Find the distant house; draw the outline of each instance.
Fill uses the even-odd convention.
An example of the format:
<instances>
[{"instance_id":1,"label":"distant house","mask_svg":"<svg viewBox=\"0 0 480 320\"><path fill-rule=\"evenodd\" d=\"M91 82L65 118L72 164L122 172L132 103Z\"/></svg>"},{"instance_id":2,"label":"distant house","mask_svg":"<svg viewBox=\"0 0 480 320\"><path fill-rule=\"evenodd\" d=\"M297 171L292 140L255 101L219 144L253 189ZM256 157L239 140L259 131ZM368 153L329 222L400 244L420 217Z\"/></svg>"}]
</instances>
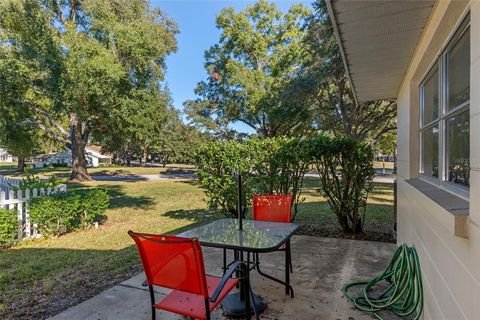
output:
<instances>
[{"instance_id":1,"label":"distant house","mask_svg":"<svg viewBox=\"0 0 480 320\"><path fill-rule=\"evenodd\" d=\"M70 168L72 164L72 155L70 150L66 151L50 154L38 156L33 159L33 163L35 167L43 167L52 164L64 164ZM86 158L88 167L93 167L106 166L111 165L112 159L110 155L102 153L100 147L96 146L90 146L86 148Z\"/></svg>"},{"instance_id":2,"label":"distant house","mask_svg":"<svg viewBox=\"0 0 480 320\"><path fill-rule=\"evenodd\" d=\"M16 162L17 160L17 158L8 153L8 151L2 148L0 148L0 162Z\"/></svg>"}]
</instances>

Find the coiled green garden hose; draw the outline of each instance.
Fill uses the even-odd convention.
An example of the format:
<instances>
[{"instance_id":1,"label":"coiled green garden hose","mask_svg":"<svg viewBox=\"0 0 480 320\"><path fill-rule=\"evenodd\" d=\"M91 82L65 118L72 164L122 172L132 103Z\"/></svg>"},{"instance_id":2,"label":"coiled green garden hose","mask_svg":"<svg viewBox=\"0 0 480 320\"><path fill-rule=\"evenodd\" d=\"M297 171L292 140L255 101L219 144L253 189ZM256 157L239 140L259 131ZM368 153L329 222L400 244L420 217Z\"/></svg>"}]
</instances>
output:
<instances>
[{"instance_id":1,"label":"coiled green garden hose","mask_svg":"<svg viewBox=\"0 0 480 320\"><path fill-rule=\"evenodd\" d=\"M385 310L389 310L398 316L413 319L419 319L422 313L423 307L423 289L419 259L415 248L402 244L396 251L393 257L382 274L370 280L360 281L356 281L345 285L342 289L344 296L351 301L360 310L373 313L377 319L383 320L379 312ZM350 288L363 285L363 290L357 295L348 292ZM382 288L379 293L374 293L372 289L377 289Z\"/></svg>"}]
</instances>

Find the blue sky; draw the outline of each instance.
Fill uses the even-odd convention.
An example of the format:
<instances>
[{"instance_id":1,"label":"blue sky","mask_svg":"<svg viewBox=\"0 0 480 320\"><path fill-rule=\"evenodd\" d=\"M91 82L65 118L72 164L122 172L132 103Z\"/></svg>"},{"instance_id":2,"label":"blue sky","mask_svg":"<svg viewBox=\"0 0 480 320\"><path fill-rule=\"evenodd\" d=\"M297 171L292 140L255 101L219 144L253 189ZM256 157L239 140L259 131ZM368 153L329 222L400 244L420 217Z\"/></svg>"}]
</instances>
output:
<instances>
[{"instance_id":1,"label":"blue sky","mask_svg":"<svg viewBox=\"0 0 480 320\"><path fill-rule=\"evenodd\" d=\"M220 31L215 27L215 19L222 8L229 6L234 7L236 11L243 10L245 7L254 3L254 1L238 1L170 0L156 0L151 1L151 6L161 8L171 18L177 22L180 32L177 36L178 51L167 58L167 71L166 78L168 85L173 97L175 108L182 110L183 101L195 98L194 89L199 81L206 79L207 75L203 67L204 59L204 51L219 40ZM283 12L286 12L292 4L301 2L309 6L312 1L296 1L284 0L282 1L274 1ZM248 127L240 123L232 125L237 130L250 133L253 131Z\"/></svg>"}]
</instances>

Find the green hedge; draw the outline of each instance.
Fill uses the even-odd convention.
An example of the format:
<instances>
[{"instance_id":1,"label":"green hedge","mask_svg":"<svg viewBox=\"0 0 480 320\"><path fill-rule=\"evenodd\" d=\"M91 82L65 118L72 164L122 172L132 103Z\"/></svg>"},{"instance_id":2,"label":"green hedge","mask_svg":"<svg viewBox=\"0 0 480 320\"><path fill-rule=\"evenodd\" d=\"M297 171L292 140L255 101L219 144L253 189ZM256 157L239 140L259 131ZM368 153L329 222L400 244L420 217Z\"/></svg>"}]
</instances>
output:
<instances>
[{"instance_id":1,"label":"green hedge","mask_svg":"<svg viewBox=\"0 0 480 320\"><path fill-rule=\"evenodd\" d=\"M195 156L195 160L197 168L196 172L208 198L208 204L212 209L220 208L233 216L237 215L236 208L237 202L236 173L241 173L245 180L243 191L245 195L244 199L243 207L246 208L252 196L252 186L248 181L248 176L251 169L249 156L251 151L245 144L241 144L235 141L211 141L200 146Z\"/></svg>"},{"instance_id":2,"label":"green hedge","mask_svg":"<svg viewBox=\"0 0 480 320\"><path fill-rule=\"evenodd\" d=\"M284 194L295 194L294 214L296 214L301 198L304 175L313 164L320 176L319 189L330 205L345 233L361 233L364 219L361 214L364 213L374 173L373 166L373 151L370 146L353 139L343 138L333 138L320 135L308 138L253 138L242 142L234 141L213 141L202 145L198 150L195 158L199 180L206 193L210 208L221 208L232 216L236 217L237 193L235 173L241 173L243 179L244 207L250 205L253 193Z\"/></svg>"},{"instance_id":3,"label":"green hedge","mask_svg":"<svg viewBox=\"0 0 480 320\"><path fill-rule=\"evenodd\" d=\"M3 208L0 208L0 246L4 246L12 243L14 239L18 232L18 224L17 211Z\"/></svg>"},{"instance_id":4,"label":"green hedge","mask_svg":"<svg viewBox=\"0 0 480 320\"><path fill-rule=\"evenodd\" d=\"M95 222L101 222L103 219L103 214L109 205L110 198L106 191L102 189L87 189L85 190L70 191L42 197L33 198L30 207L30 215L31 223L38 225L38 229L41 234L45 236L56 236L64 234L80 228L88 228Z\"/></svg>"},{"instance_id":5,"label":"green hedge","mask_svg":"<svg viewBox=\"0 0 480 320\"><path fill-rule=\"evenodd\" d=\"M294 212L296 212L298 204L301 200L301 191L304 175L308 168L308 162L303 158L308 154L305 149L306 145L302 140L295 138L276 137L267 139L255 138L242 142L234 141L214 141L201 145L197 151L195 158L197 168L196 172L208 198L210 208L220 208L234 217L237 216L236 208L237 204L237 185L235 176L238 172L242 174L242 187L244 196L243 203L244 208L250 205L253 193L270 194L293 194L295 198Z\"/></svg>"}]
</instances>

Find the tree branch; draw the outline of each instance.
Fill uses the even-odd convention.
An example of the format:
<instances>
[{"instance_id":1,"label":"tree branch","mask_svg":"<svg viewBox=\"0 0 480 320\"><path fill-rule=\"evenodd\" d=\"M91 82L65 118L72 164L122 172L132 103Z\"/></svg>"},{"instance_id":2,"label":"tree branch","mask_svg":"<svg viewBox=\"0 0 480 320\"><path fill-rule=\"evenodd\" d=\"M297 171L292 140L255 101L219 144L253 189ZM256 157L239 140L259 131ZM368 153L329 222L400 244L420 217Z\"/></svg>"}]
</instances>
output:
<instances>
[{"instance_id":1,"label":"tree branch","mask_svg":"<svg viewBox=\"0 0 480 320\"><path fill-rule=\"evenodd\" d=\"M55 12L62 23L64 27L66 27L66 23L67 21L61 10L57 0L53 0L52 2L53 6L54 13Z\"/></svg>"},{"instance_id":2,"label":"tree branch","mask_svg":"<svg viewBox=\"0 0 480 320\"><path fill-rule=\"evenodd\" d=\"M64 138L68 139L69 137L69 133L52 118L48 113L32 104L30 104L30 107L39 115L48 122L51 126L56 128L63 136L64 134Z\"/></svg>"},{"instance_id":3,"label":"tree branch","mask_svg":"<svg viewBox=\"0 0 480 320\"><path fill-rule=\"evenodd\" d=\"M36 121L36 125L41 129L45 131L55 139L61 143L64 144L65 147L69 149L71 148L71 143L61 135L60 135L54 131L50 128L46 126L42 123L40 121Z\"/></svg>"}]
</instances>

